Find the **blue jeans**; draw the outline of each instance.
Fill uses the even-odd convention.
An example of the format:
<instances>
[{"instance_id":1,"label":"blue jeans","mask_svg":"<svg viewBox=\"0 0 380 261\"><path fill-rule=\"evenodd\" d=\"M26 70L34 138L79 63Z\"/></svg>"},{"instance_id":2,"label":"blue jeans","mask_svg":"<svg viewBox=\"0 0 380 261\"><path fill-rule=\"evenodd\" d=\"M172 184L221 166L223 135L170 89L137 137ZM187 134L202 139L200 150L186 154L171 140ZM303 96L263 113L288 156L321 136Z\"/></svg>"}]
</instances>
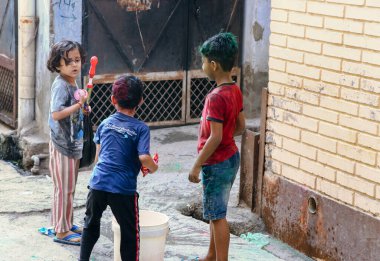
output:
<instances>
[{"instance_id":1,"label":"blue jeans","mask_svg":"<svg viewBox=\"0 0 380 261\"><path fill-rule=\"evenodd\" d=\"M240 155L238 151L232 156L223 162L211 165L202 166L202 173L203 195L203 215L204 219L209 220L216 220L226 218L228 200L229 200L230 191L234 181L239 168L240 162Z\"/></svg>"}]
</instances>

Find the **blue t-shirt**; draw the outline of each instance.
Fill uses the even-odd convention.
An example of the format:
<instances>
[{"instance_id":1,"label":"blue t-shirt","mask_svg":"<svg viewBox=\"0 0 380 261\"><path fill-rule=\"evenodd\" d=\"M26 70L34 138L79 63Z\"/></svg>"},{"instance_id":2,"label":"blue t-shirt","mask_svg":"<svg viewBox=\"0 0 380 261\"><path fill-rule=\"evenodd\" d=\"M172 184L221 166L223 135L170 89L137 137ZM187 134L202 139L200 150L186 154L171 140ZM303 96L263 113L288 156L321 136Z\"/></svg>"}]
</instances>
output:
<instances>
[{"instance_id":1,"label":"blue t-shirt","mask_svg":"<svg viewBox=\"0 0 380 261\"><path fill-rule=\"evenodd\" d=\"M102 122L98 128L93 141L101 146L97 164L94 168L92 175L90 179L89 186L93 189L114 193L130 195L136 193L137 179L141 166L139 155L145 155L149 154L150 146L150 134L149 127L144 123L134 118L124 114L117 112Z\"/></svg>"}]
</instances>

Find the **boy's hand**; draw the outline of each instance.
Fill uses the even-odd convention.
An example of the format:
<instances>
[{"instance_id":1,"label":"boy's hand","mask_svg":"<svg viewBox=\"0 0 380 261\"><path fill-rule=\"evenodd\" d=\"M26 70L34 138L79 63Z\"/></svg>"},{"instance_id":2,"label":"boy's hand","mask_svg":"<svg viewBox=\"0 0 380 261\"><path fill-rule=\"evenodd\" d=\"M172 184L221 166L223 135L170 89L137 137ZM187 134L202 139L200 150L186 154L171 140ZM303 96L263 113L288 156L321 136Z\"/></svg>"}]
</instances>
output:
<instances>
[{"instance_id":1,"label":"boy's hand","mask_svg":"<svg viewBox=\"0 0 380 261\"><path fill-rule=\"evenodd\" d=\"M141 166L141 171L143 175L144 178L148 173L149 175L150 171L147 167ZM158 161L159 157L158 158L158 153L155 153L152 159L153 159L154 163L157 165L158 165Z\"/></svg>"},{"instance_id":2,"label":"boy's hand","mask_svg":"<svg viewBox=\"0 0 380 261\"><path fill-rule=\"evenodd\" d=\"M190 172L188 178L190 182L195 183L199 183L201 180L199 178L200 173L201 169L201 167L199 166L193 166L193 167Z\"/></svg>"}]
</instances>

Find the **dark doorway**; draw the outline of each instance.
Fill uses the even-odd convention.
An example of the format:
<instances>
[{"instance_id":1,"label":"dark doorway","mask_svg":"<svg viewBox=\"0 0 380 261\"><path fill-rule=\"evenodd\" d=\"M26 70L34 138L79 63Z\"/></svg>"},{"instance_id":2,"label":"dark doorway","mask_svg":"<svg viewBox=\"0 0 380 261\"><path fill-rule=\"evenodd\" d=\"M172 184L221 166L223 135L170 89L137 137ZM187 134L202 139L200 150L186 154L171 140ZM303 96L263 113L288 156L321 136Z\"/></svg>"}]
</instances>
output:
<instances>
[{"instance_id":1,"label":"dark doorway","mask_svg":"<svg viewBox=\"0 0 380 261\"><path fill-rule=\"evenodd\" d=\"M169 0L133 1L113 0L90 0L84 1L83 16L84 37L83 42L89 56L96 55L99 60L91 104L93 109L93 123L95 127L114 110L109 101L111 84L120 74L133 73L142 78L146 85L145 102L137 112L137 116L151 125L170 125L181 124L198 121L202 108L205 96L213 85L201 71L201 61L198 51L198 46L209 37L221 31L229 31L238 36L240 44L242 39L243 5L243 0ZM240 82L240 56L238 65L235 69L236 80ZM88 73L89 65L84 67L84 74Z\"/></svg>"}]
</instances>

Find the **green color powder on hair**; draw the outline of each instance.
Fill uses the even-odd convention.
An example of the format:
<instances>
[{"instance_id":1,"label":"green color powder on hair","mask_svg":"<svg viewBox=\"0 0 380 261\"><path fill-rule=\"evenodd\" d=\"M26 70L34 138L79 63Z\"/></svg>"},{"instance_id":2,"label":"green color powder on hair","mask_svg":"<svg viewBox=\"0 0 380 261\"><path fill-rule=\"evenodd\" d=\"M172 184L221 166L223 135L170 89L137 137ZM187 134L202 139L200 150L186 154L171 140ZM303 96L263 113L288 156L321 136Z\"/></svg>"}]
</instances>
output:
<instances>
[{"instance_id":1,"label":"green color powder on hair","mask_svg":"<svg viewBox=\"0 0 380 261\"><path fill-rule=\"evenodd\" d=\"M224 71L231 71L234 65L235 60L238 52L238 46L236 36L231 33L220 33L213 36L204 42L199 49L199 51L203 57L205 57L210 61L214 61L219 63Z\"/></svg>"}]
</instances>

